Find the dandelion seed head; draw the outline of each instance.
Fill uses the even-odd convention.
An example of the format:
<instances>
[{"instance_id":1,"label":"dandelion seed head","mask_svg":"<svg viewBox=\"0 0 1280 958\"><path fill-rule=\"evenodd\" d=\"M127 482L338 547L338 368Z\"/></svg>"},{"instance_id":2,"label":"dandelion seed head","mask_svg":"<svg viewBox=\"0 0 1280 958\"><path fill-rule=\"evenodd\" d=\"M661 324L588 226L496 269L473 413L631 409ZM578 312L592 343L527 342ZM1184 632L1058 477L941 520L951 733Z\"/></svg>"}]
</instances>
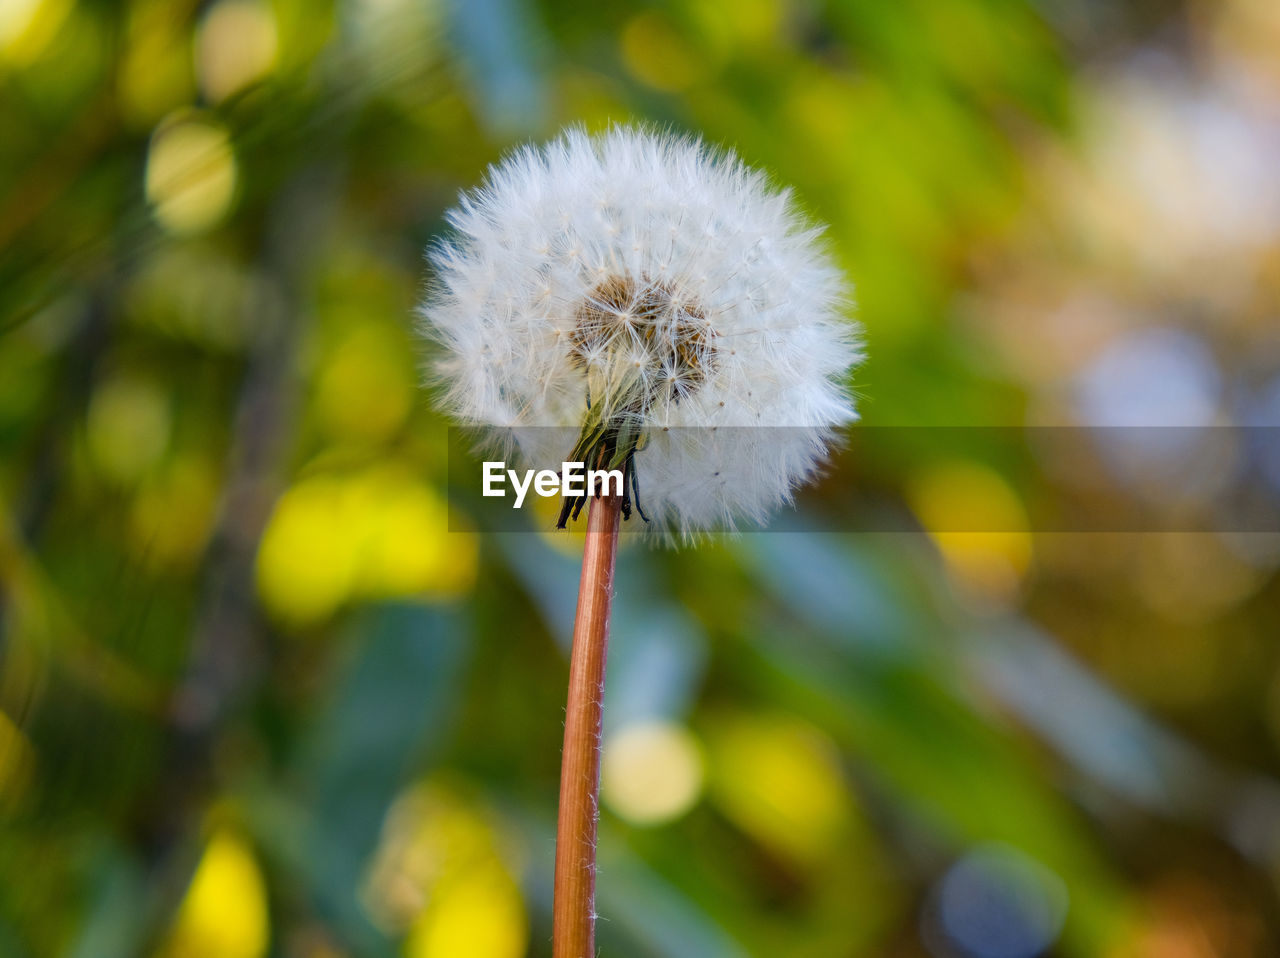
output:
<instances>
[{"instance_id":1,"label":"dandelion seed head","mask_svg":"<svg viewBox=\"0 0 1280 958\"><path fill-rule=\"evenodd\" d=\"M800 215L789 193L772 188L763 174L699 141L617 126L598 137L573 129L544 146L521 149L491 169L484 185L464 195L447 217L453 234L428 251L436 279L420 311L423 334L438 345L432 366L445 409L466 425L488 427L499 441L512 442L529 468L558 468L586 423L623 424L643 436L634 456L644 510L661 533L731 528L739 519L760 522L818 470L839 428L857 418L848 389L849 370L861 358L855 328L845 315L850 289L820 243L820 231Z\"/></svg>"}]
</instances>

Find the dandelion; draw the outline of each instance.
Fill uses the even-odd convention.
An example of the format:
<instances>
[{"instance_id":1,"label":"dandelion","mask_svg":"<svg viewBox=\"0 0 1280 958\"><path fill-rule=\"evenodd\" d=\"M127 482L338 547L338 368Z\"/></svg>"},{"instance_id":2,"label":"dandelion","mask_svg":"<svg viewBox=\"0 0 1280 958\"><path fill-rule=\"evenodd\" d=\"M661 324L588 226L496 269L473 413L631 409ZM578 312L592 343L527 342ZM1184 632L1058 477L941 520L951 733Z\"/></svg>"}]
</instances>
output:
<instances>
[{"instance_id":1,"label":"dandelion","mask_svg":"<svg viewBox=\"0 0 1280 958\"><path fill-rule=\"evenodd\" d=\"M616 127L597 139L575 130L541 149L525 148L491 171L486 185L465 197L448 218L456 234L431 251L437 283L421 312L424 332L444 348L434 367L447 409L464 424L485 427L496 441L515 446L532 469L557 468L565 461L626 466L625 511L637 486L643 490L642 510L655 532L685 534L761 521L812 476L836 430L856 417L847 389L848 371L859 356L852 326L843 315L848 295L843 278L819 245L819 231L801 219L788 193L772 190L763 175L694 141ZM580 500L566 503L560 524L583 506Z\"/></svg>"},{"instance_id":2,"label":"dandelion","mask_svg":"<svg viewBox=\"0 0 1280 958\"><path fill-rule=\"evenodd\" d=\"M844 279L819 244L819 230L801 218L789 194L772 189L763 175L697 141L617 127L596 138L574 129L543 148L524 148L491 170L484 186L464 196L447 218L455 233L429 253L437 280L420 312L424 334L440 346L434 368L446 409L466 425L484 427L495 441L518 450L529 466L545 470L569 462L623 469L623 488L591 496L569 676L556 859L553 954L557 958L593 956L595 860L603 686L615 556L621 521L635 509L654 530L685 535L765 518L817 470L839 428L856 418L846 381L860 354L853 327L843 316L848 297ZM589 496L570 495L563 501L559 526L578 516Z\"/></svg>"}]
</instances>

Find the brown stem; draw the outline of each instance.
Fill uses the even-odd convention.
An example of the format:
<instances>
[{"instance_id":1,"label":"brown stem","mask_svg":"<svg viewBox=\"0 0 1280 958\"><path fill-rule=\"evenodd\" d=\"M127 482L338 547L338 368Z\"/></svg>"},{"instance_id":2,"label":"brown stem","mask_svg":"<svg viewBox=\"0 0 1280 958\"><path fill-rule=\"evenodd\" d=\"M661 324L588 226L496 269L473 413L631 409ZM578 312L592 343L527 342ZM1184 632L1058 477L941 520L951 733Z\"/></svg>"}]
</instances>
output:
<instances>
[{"instance_id":1,"label":"brown stem","mask_svg":"<svg viewBox=\"0 0 1280 958\"><path fill-rule=\"evenodd\" d=\"M554 889L553 958L594 958L594 905L602 711L609 625L622 496L604 495L590 501L587 528L573 640L563 746Z\"/></svg>"}]
</instances>

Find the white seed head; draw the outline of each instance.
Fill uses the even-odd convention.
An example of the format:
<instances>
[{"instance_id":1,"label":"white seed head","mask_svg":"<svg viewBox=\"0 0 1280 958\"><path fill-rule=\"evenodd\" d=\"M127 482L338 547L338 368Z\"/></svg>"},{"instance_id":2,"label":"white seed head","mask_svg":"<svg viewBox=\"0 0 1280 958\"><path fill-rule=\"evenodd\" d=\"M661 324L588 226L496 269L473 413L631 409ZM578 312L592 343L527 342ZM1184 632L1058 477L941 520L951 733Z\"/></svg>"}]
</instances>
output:
<instances>
[{"instance_id":1,"label":"white seed head","mask_svg":"<svg viewBox=\"0 0 1280 958\"><path fill-rule=\"evenodd\" d=\"M464 195L447 217L455 233L428 251L437 277L420 312L423 334L441 346L432 367L448 411L465 425L486 427L501 441L515 445L528 467L558 469L561 462L595 453L601 435L631 437L640 504L656 531L685 533L731 528L739 518L759 523L817 470L837 429L857 418L848 389L849 370L860 358L855 326L844 316L850 289L787 193L777 191L733 155L712 150L698 141L617 126L594 138L575 128L542 148L524 147L490 170L486 184Z\"/></svg>"}]
</instances>

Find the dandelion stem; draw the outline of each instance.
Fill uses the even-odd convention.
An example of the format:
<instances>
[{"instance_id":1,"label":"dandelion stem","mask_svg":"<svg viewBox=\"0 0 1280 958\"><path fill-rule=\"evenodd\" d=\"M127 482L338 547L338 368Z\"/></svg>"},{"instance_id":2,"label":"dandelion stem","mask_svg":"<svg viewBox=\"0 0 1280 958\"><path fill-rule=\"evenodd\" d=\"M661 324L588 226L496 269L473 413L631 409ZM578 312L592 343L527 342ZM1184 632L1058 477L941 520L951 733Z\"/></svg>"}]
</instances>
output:
<instances>
[{"instance_id":1,"label":"dandelion stem","mask_svg":"<svg viewBox=\"0 0 1280 958\"><path fill-rule=\"evenodd\" d=\"M595 888L601 729L609 624L622 497L605 494L590 501L572 649L562 759L554 889L553 958L594 958Z\"/></svg>"}]
</instances>

